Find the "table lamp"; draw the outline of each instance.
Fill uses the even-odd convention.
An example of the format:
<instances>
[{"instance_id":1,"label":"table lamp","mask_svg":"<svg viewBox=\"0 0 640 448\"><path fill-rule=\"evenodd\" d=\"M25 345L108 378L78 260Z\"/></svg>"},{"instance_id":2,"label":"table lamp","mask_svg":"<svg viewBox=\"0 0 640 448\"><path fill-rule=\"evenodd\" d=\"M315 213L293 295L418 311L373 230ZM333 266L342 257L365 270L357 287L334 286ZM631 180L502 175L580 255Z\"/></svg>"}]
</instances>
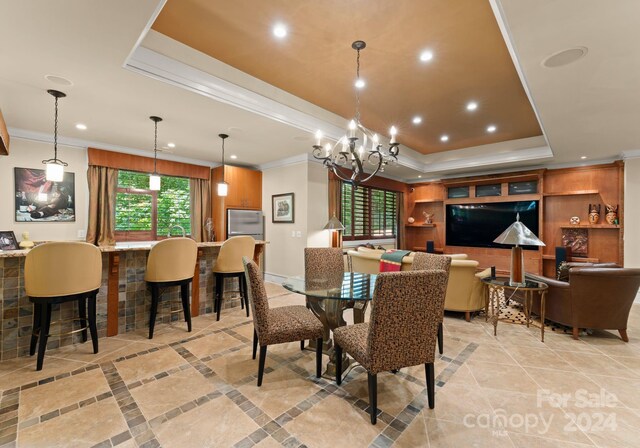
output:
<instances>
[{"instance_id":1,"label":"table lamp","mask_svg":"<svg viewBox=\"0 0 640 448\"><path fill-rule=\"evenodd\" d=\"M341 221L337 218L335 214L333 216L324 227L324 230L330 230L331 236L331 247L341 247L341 243L340 232L344 230L345 228Z\"/></svg>"},{"instance_id":2,"label":"table lamp","mask_svg":"<svg viewBox=\"0 0 640 448\"><path fill-rule=\"evenodd\" d=\"M519 212L516 217L516 221L512 224L494 240L495 243L508 245L512 245L511 255L510 286L524 286L525 280L524 260L521 246L545 246L545 244L529 229L519 220Z\"/></svg>"}]
</instances>

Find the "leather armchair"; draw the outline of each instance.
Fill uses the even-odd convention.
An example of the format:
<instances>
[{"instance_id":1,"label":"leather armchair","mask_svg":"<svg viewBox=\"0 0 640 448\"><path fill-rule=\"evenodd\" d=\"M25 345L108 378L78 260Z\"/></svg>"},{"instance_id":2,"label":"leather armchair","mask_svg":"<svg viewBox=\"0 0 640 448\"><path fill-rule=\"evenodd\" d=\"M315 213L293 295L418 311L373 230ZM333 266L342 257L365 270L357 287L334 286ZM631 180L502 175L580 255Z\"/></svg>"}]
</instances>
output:
<instances>
[{"instance_id":1,"label":"leather armchair","mask_svg":"<svg viewBox=\"0 0 640 448\"><path fill-rule=\"evenodd\" d=\"M527 274L528 279L546 283L549 287L546 303L545 318L554 322L572 327L573 338L578 339L580 328L586 328L608 330L613 329L618 330L623 341L628 342L627 329L627 323L630 310L640 286L640 269L601 266L597 267L574 267L570 270L568 283L549 278L531 274ZM538 311L534 305L533 313Z\"/></svg>"}]
</instances>

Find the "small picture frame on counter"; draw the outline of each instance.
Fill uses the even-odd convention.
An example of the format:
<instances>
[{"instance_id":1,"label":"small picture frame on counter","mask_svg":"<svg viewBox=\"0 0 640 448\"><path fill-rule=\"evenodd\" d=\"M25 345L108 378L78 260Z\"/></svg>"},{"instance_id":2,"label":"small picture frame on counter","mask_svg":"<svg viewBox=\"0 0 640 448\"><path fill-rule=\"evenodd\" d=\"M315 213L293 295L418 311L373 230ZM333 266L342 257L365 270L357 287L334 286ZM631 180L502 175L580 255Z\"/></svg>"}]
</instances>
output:
<instances>
[{"instance_id":1,"label":"small picture frame on counter","mask_svg":"<svg viewBox=\"0 0 640 448\"><path fill-rule=\"evenodd\" d=\"M0 231L0 250L5 251L14 250L18 250L19 246L14 231Z\"/></svg>"}]
</instances>

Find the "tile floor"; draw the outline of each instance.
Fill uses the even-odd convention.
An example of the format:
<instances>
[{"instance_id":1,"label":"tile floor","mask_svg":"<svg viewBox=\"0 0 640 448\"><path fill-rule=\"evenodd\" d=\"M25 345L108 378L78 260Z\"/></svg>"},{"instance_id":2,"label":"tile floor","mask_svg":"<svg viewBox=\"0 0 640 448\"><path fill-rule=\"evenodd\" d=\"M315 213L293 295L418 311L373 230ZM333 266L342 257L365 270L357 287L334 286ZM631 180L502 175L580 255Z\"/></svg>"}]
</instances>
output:
<instances>
[{"instance_id":1,"label":"tile floor","mask_svg":"<svg viewBox=\"0 0 640 448\"><path fill-rule=\"evenodd\" d=\"M568 335L548 330L545 343L540 342L538 330L500 322L497 337L481 316L468 323L456 316L445 318L445 353L436 360L436 409L427 409L423 367L418 366L394 374L381 374L378 381L380 414L376 427L369 424L366 374L357 366L339 388L331 380L314 378L314 353L300 350L298 343L270 347L263 387L256 388L257 361L251 360L252 323L240 309L225 310L220 323L209 315L195 318L193 333L186 333L184 324L161 325L150 342L144 330L101 340L99 355L90 354L89 344L48 351L43 372L35 372L35 358L22 358L0 363L0 446L39 447L159 447L367 447L638 447L640 438L640 306L633 307L629 331L631 342L625 345L614 333L600 332L575 341ZM272 307L305 302L301 296L288 294L278 285L268 285Z\"/></svg>"}]
</instances>

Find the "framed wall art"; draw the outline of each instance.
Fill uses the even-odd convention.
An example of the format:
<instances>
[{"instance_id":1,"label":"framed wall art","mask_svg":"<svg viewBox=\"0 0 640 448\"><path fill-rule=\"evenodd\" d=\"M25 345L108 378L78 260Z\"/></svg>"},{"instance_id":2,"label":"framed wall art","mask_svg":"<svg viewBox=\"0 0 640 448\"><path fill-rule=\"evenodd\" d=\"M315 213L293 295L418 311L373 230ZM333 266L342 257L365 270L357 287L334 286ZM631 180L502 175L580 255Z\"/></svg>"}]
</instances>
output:
<instances>
[{"instance_id":1,"label":"framed wall art","mask_svg":"<svg viewBox=\"0 0 640 448\"><path fill-rule=\"evenodd\" d=\"M0 250L18 250L19 246L17 240L13 231L0 231Z\"/></svg>"},{"instance_id":2,"label":"framed wall art","mask_svg":"<svg viewBox=\"0 0 640 448\"><path fill-rule=\"evenodd\" d=\"M285 193L287 194L272 195L272 223L294 223L294 211L295 206L294 199L294 193Z\"/></svg>"},{"instance_id":3,"label":"framed wall art","mask_svg":"<svg viewBox=\"0 0 640 448\"><path fill-rule=\"evenodd\" d=\"M75 222L75 182L74 173L65 172L62 182L46 181L45 169L15 168L15 222Z\"/></svg>"}]
</instances>

